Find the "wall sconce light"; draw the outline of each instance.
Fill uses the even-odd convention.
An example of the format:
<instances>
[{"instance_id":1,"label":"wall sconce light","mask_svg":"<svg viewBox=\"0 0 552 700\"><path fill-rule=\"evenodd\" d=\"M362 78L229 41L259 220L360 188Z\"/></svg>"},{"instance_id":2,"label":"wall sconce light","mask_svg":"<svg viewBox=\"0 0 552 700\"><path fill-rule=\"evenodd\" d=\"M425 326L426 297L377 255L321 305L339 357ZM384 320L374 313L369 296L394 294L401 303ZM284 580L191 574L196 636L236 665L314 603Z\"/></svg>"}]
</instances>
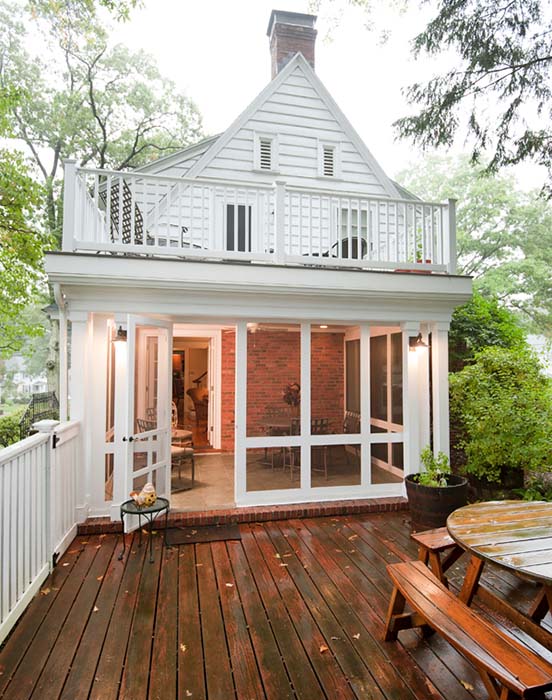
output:
<instances>
[{"instance_id":1,"label":"wall sconce light","mask_svg":"<svg viewBox=\"0 0 552 700\"><path fill-rule=\"evenodd\" d=\"M418 335L414 337L414 336L409 337L409 351L415 351L419 348L426 348L429 346L424 342L422 338L422 334L418 332Z\"/></svg>"},{"instance_id":2,"label":"wall sconce light","mask_svg":"<svg viewBox=\"0 0 552 700\"><path fill-rule=\"evenodd\" d=\"M127 331L123 329L121 325L119 325L119 327L113 340L114 343L119 344L117 343L122 343L127 341Z\"/></svg>"},{"instance_id":3,"label":"wall sconce light","mask_svg":"<svg viewBox=\"0 0 552 700\"><path fill-rule=\"evenodd\" d=\"M319 326L321 330L322 329L327 329L328 327L328 325L324 324L323 324Z\"/></svg>"}]
</instances>

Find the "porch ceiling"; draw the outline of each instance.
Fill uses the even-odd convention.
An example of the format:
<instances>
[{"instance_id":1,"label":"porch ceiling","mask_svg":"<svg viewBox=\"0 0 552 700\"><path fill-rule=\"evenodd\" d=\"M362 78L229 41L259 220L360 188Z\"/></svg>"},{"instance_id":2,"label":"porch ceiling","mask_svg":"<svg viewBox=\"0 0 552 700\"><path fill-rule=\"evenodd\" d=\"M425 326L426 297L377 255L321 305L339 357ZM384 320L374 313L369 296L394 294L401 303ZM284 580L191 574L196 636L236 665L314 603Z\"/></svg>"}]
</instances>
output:
<instances>
[{"instance_id":1,"label":"porch ceiling","mask_svg":"<svg viewBox=\"0 0 552 700\"><path fill-rule=\"evenodd\" d=\"M357 270L338 270L285 266L162 259L149 259L54 252L46 255L46 269L50 282L62 285L72 310L139 313L154 312L198 318L212 317L249 318L254 315L265 318L319 319L346 321L371 320L401 320L418 319L447 321L455 307L467 301L471 295L471 278L462 276Z\"/></svg>"}]
</instances>

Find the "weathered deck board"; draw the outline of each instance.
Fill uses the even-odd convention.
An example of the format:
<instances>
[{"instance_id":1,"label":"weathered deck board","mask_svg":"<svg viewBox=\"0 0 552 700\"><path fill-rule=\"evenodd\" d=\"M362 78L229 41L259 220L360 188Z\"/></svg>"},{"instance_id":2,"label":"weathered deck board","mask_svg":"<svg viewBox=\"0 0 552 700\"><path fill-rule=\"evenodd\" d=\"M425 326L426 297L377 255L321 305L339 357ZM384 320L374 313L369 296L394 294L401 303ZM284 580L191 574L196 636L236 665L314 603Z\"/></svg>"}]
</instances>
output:
<instances>
[{"instance_id":1,"label":"weathered deck board","mask_svg":"<svg viewBox=\"0 0 552 700\"><path fill-rule=\"evenodd\" d=\"M437 634L426 640L413 630L402 631L399 642L383 643L382 630L391 588L385 564L418 556L404 513L392 513L285 521L241 526L242 540L185 545L170 549L164 548L159 534L154 535L154 564L150 564L145 541L140 549L135 536L122 562L117 559L121 539L113 535L76 539L0 651L0 699L9 700L36 698L51 700L116 700L123 697L135 700L244 700L353 700L358 697L379 700L471 700L486 696L477 672ZM522 605L527 597L523 584L503 570L492 571L487 584ZM465 565L461 559L450 571L452 588L459 585Z\"/></svg>"}]
</instances>

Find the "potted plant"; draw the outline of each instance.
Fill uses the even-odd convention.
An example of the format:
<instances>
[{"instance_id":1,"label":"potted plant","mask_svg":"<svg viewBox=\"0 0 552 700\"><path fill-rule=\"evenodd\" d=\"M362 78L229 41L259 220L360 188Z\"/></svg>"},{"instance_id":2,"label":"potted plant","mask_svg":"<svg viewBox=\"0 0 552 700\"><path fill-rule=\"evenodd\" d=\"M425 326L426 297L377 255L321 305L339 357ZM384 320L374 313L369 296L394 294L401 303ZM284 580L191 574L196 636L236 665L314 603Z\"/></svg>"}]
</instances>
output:
<instances>
[{"instance_id":1,"label":"potted plant","mask_svg":"<svg viewBox=\"0 0 552 700\"><path fill-rule=\"evenodd\" d=\"M447 517L450 513L467 503L467 494L468 482L466 478L451 473L449 458L441 451L436 457L428 444L420 454L420 460L421 472L405 476L405 482L411 515L412 527L416 530L435 528L445 526Z\"/></svg>"}]
</instances>

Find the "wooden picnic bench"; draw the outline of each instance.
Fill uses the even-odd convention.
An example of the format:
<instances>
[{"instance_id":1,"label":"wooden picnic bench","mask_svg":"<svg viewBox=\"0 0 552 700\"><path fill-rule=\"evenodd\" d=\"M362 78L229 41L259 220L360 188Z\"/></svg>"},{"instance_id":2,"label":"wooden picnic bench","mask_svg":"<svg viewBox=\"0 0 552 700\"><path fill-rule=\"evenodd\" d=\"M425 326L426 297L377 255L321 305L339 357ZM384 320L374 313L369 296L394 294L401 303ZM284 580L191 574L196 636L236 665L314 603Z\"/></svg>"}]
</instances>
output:
<instances>
[{"instance_id":1,"label":"wooden picnic bench","mask_svg":"<svg viewBox=\"0 0 552 700\"><path fill-rule=\"evenodd\" d=\"M464 551L451 537L446 527L443 527L410 534L411 538L418 544L418 559L429 566L438 579L448 588L448 582L444 572L457 561Z\"/></svg>"},{"instance_id":2,"label":"wooden picnic bench","mask_svg":"<svg viewBox=\"0 0 552 700\"><path fill-rule=\"evenodd\" d=\"M552 689L552 665L490 622L483 618L453 594L422 561L408 561L386 566L394 585L388 611L385 633L385 641L395 640L400 630L416 627L429 628L440 634L476 667L492 700L511 700L515 698L542 699L545 691ZM406 601L414 612L404 612Z\"/></svg>"}]
</instances>

